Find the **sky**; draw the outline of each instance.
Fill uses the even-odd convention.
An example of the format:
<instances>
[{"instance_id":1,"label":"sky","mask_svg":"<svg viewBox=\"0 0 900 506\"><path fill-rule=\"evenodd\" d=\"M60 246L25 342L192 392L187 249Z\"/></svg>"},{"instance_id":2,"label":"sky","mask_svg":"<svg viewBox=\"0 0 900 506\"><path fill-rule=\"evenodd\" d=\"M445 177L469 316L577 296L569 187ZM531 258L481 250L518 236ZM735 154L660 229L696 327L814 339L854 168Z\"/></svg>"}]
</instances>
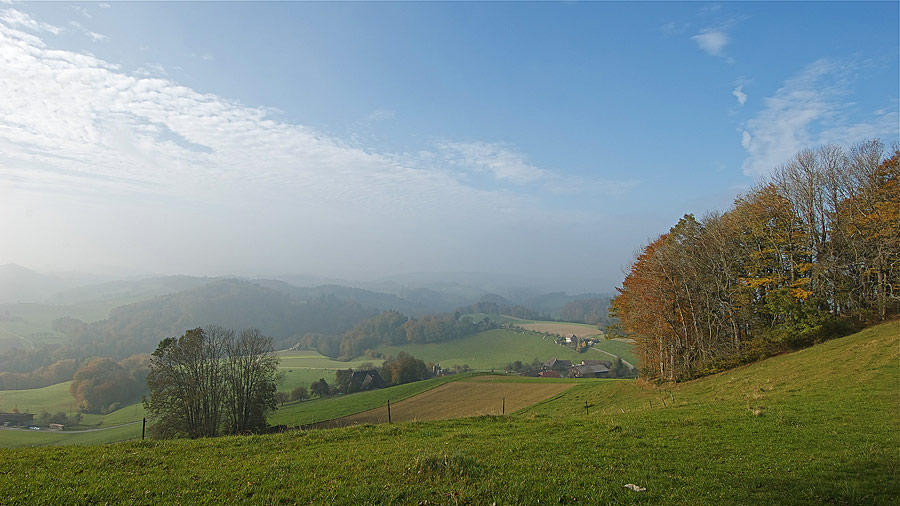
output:
<instances>
[{"instance_id":1,"label":"sky","mask_svg":"<svg viewBox=\"0 0 900 506\"><path fill-rule=\"evenodd\" d=\"M801 149L832 143L847 145L874 137L893 143L900 135L898 2L598 3L313 2L0 2L0 264L17 263L39 271L102 271L123 273L263 276L292 273L365 281L414 272L482 272L544 280L547 289L581 292L611 291L622 279L636 253L685 214L727 210L735 198Z\"/></svg>"}]
</instances>

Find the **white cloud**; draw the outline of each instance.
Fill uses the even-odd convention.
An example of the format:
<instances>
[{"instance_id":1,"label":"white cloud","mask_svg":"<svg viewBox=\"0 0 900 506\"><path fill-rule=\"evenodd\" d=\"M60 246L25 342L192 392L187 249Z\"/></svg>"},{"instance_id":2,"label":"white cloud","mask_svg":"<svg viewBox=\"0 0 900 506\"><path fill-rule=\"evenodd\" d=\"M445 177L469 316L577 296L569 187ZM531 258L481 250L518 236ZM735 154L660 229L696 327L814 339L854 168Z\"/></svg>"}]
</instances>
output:
<instances>
[{"instance_id":1,"label":"white cloud","mask_svg":"<svg viewBox=\"0 0 900 506\"><path fill-rule=\"evenodd\" d=\"M741 106L744 105L748 97L748 95L742 91L743 85L739 85L731 92L736 98Z\"/></svg>"},{"instance_id":2,"label":"white cloud","mask_svg":"<svg viewBox=\"0 0 900 506\"><path fill-rule=\"evenodd\" d=\"M85 34L95 42L101 41L106 39L106 36L92 31L86 31Z\"/></svg>"},{"instance_id":3,"label":"white cloud","mask_svg":"<svg viewBox=\"0 0 900 506\"><path fill-rule=\"evenodd\" d=\"M848 144L876 136L897 136L900 129L900 120L896 106L867 113L853 110L850 85L858 69L853 64L834 60L823 59L810 64L798 74L785 82L772 97L763 98L764 109L747 122L742 132L742 145L749 154L742 166L745 175L756 177L768 173L802 149L828 143ZM852 112L863 118L851 119Z\"/></svg>"},{"instance_id":4,"label":"white cloud","mask_svg":"<svg viewBox=\"0 0 900 506\"><path fill-rule=\"evenodd\" d=\"M0 12L0 21L11 26L17 26L35 32L47 32L56 35L62 30L58 27L50 24L37 21L32 18L27 14L15 9L6 9Z\"/></svg>"},{"instance_id":5,"label":"white cloud","mask_svg":"<svg viewBox=\"0 0 900 506\"><path fill-rule=\"evenodd\" d=\"M724 48L730 41L728 34L724 30L720 29L707 28L702 30L697 34L691 37L698 45L702 50L711 55L715 56L724 57Z\"/></svg>"},{"instance_id":6,"label":"white cloud","mask_svg":"<svg viewBox=\"0 0 900 506\"><path fill-rule=\"evenodd\" d=\"M439 146L453 162L463 168L492 174L496 179L521 184L528 183L546 176L548 172L527 163L524 155L501 144L481 142L445 142Z\"/></svg>"},{"instance_id":7,"label":"white cloud","mask_svg":"<svg viewBox=\"0 0 900 506\"><path fill-rule=\"evenodd\" d=\"M98 6L100 8L106 9L111 7L112 6L108 3L104 3L106 2L102 3L99 3Z\"/></svg>"}]
</instances>

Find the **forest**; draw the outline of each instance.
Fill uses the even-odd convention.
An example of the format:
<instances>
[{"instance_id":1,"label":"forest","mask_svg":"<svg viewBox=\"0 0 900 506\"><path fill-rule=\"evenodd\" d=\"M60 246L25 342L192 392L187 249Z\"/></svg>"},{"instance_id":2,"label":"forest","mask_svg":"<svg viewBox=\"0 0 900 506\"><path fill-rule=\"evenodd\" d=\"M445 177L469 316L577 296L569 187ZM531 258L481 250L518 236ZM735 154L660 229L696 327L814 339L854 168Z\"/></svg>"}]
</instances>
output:
<instances>
[{"instance_id":1,"label":"forest","mask_svg":"<svg viewBox=\"0 0 900 506\"><path fill-rule=\"evenodd\" d=\"M900 311L900 151L895 145L888 156L881 141L870 140L845 148L832 145L800 152L735 202L727 212L710 214L698 220L690 213L644 248L632 265L610 309L626 333L634 339L645 377L668 381L688 379L851 332L864 325L889 318Z\"/></svg>"},{"instance_id":2,"label":"forest","mask_svg":"<svg viewBox=\"0 0 900 506\"><path fill-rule=\"evenodd\" d=\"M496 324L487 319L476 323L468 316L460 317L459 313L439 315L426 315L419 318L410 318L396 311L388 311L361 322L342 336L340 347L342 359L350 359L361 355L380 344L389 344L393 345L411 343L419 344L449 340L496 328Z\"/></svg>"}]
</instances>

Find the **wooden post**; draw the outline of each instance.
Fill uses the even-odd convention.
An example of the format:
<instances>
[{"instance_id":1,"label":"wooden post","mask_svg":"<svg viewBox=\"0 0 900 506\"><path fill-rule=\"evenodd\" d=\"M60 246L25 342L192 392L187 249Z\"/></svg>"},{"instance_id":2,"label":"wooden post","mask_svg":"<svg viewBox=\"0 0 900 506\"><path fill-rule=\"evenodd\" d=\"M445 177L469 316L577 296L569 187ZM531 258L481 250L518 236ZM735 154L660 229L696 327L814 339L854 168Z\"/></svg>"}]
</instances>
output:
<instances>
[{"instance_id":1,"label":"wooden post","mask_svg":"<svg viewBox=\"0 0 900 506\"><path fill-rule=\"evenodd\" d=\"M142 427L142 440L145 439L146 420L146 418L143 418Z\"/></svg>"},{"instance_id":2,"label":"wooden post","mask_svg":"<svg viewBox=\"0 0 900 506\"><path fill-rule=\"evenodd\" d=\"M652 409L652 400L653 399L649 400L649 404L651 409Z\"/></svg>"},{"instance_id":3,"label":"wooden post","mask_svg":"<svg viewBox=\"0 0 900 506\"><path fill-rule=\"evenodd\" d=\"M672 392L670 392L670 398L673 403L674 403L674 396Z\"/></svg>"},{"instance_id":4,"label":"wooden post","mask_svg":"<svg viewBox=\"0 0 900 506\"><path fill-rule=\"evenodd\" d=\"M505 397L503 397L502 400L502 414L505 415Z\"/></svg>"},{"instance_id":5,"label":"wooden post","mask_svg":"<svg viewBox=\"0 0 900 506\"><path fill-rule=\"evenodd\" d=\"M391 417L390 402L388 399L387 403L387 407L388 423L392 423Z\"/></svg>"}]
</instances>

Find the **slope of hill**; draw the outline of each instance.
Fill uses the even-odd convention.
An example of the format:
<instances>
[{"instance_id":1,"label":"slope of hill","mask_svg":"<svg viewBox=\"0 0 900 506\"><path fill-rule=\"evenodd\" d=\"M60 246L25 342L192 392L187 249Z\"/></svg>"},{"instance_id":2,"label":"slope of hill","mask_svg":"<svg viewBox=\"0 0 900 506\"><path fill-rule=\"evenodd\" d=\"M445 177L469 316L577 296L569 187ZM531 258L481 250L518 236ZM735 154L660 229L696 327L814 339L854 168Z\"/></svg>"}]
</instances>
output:
<instances>
[{"instance_id":1,"label":"slope of hill","mask_svg":"<svg viewBox=\"0 0 900 506\"><path fill-rule=\"evenodd\" d=\"M340 334L361 320L373 315L375 311L352 301L344 301L334 297L322 297L304 302L295 301L285 294L247 281L230 279L213 281L196 288L113 309L107 319L79 329L69 346L85 355L101 354L106 356L123 357L135 352L151 352L163 337L181 335L187 329L210 324L236 329L255 327L275 339L277 347L293 345L304 333Z\"/></svg>"},{"instance_id":2,"label":"slope of hill","mask_svg":"<svg viewBox=\"0 0 900 506\"><path fill-rule=\"evenodd\" d=\"M900 497L897 386L900 381L897 322L665 390L634 381L614 380L578 384L557 397L511 416L289 432L277 435L196 440L130 442L111 446L16 449L6 451L0 493L8 504L184 503L303 504L309 503L450 504L895 504ZM643 493L626 489L625 483L647 488ZM91 461L90 468L66 464Z\"/></svg>"},{"instance_id":3,"label":"slope of hill","mask_svg":"<svg viewBox=\"0 0 900 506\"><path fill-rule=\"evenodd\" d=\"M467 365L474 370L504 370L509 363L518 360L528 364L537 358L541 363L554 357L580 362L582 359L595 357L577 353L571 349L558 345L553 341L536 332L500 329L496 329L444 342L421 344L411 344L399 346L381 345L375 349L385 355L395 356L400 352L406 352L423 361L438 363L446 368L456 365Z\"/></svg>"}]
</instances>

